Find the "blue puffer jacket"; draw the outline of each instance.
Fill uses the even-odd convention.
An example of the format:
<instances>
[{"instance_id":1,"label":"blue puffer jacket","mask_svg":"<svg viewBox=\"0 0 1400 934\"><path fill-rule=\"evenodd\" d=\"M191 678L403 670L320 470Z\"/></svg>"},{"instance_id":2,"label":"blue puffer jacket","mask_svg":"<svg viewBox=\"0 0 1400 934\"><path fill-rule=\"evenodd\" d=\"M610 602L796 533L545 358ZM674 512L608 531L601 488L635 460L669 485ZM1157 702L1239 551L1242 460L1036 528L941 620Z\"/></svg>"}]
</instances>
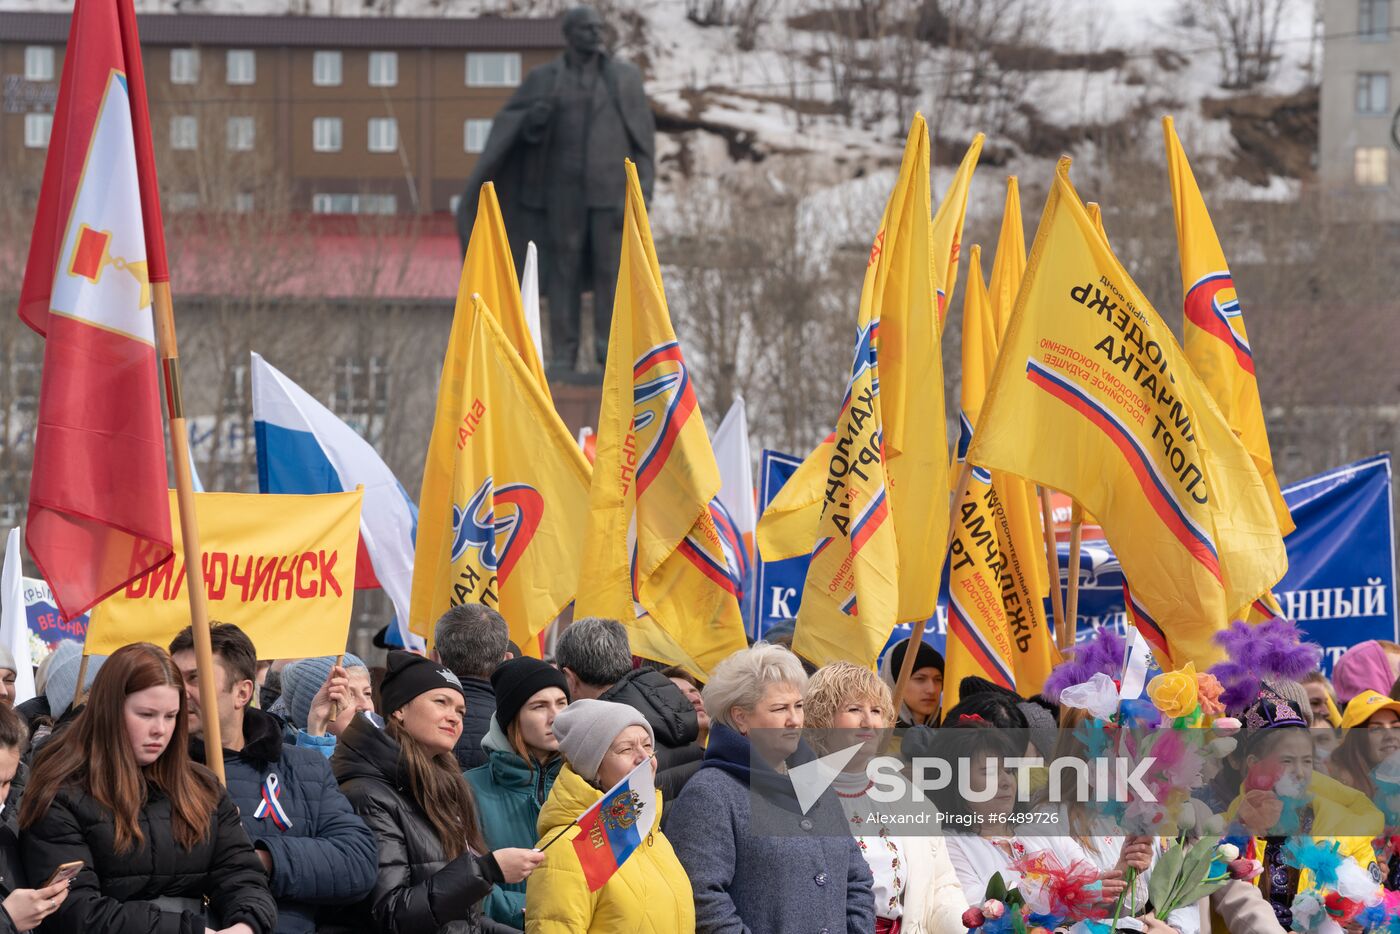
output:
<instances>
[{"instance_id":1,"label":"blue puffer jacket","mask_svg":"<svg viewBox=\"0 0 1400 934\"><path fill-rule=\"evenodd\" d=\"M239 808L242 824L257 850L267 852L271 858L269 885L278 905L277 934L303 934L316 931L317 904L357 902L371 890L377 874L378 848L375 837L342 794L325 757L318 752L284 745L279 720L255 707L244 710L244 749L223 751L228 793ZM278 791L276 798L289 823L281 829L271 812L255 817L263 798L264 783L275 774ZM193 739L191 753L197 761L204 762L203 742Z\"/></svg>"},{"instance_id":2,"label":"blue puffer jacket","mask_svg":"<svg viewBox=\"0 0 1400 934\"><path fill-rule=\"evenodd\" d=\"M472 788L479 814L480 824L490 850L513 847L534 848L538 838L536 826L543 804L547 799L564 761L558 755L541 769L537 764L527 764L511 747L509 741L492 715L488 732L481 744L488 757L488 763L469 770L463 774ZM526 886L524 882L513 884L500 883L493 888L483 904L483 912L487 917L520 930L525 926L524 915Z\"/></svg>"}]
</instances>

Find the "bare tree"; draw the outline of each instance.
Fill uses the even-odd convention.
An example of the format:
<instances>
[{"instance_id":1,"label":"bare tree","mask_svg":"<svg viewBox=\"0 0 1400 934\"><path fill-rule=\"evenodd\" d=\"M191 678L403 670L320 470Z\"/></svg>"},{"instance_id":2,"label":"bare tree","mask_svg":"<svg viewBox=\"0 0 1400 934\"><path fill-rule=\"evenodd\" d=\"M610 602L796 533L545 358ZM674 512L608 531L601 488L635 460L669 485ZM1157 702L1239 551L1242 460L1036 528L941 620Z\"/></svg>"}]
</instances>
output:
<instances>
[{"instance_id":1,"label":"bare tree","mask_svg":"<svg viewBox=\"0 0 1400 934\"><path fill-rule=\"evenodd\" d=\"M1190 35L1215 43L1220 64L1221 86L1228 89L1247 89L1265 82L1272 74L1278 62L1277 45L1280 27L1293 0L1180 0L1177 16L1178 24Z\"/></svg>"}]
</instances>

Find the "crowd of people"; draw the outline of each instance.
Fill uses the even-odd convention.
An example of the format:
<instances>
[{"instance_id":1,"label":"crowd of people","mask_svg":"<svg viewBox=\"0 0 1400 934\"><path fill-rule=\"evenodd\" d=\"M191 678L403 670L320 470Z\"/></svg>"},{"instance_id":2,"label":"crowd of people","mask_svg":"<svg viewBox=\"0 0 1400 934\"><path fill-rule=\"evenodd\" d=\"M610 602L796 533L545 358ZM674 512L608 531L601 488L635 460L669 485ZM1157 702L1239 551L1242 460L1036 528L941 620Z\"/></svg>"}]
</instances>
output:
<instances>
[{"instance_id":1,"label":"crowd of people","mask_svg":"<svg viewBox=\"0 0 1400 934\"><path fill-rule=\"evenodd\" d=\"M1143 893L1172 839L1101 831L1088 801L1020 798L1004 769L992 797L974 802L951 786L933 797L943 814L972 816L972 833L908 835L865 822L866 767L901 726L906 757L937 735L952 735L974 768L993 757L1082 754L1083 730L1103 718L1060 678L1029 699L975 678L963 679L957 706L942 710L943 658L927 644L917 645L911 686L897 711L890 690L910 645L894 646L879 673L844 661L813 669L779 642L760 642L721 661L703 682L693 672L643 663L632 656L626 629L614 619L581 619L562 630L549 661L522 656L495 610L475 605L452 608L438 623L431 658L393 650L378 671L351 655L268 665L238 626L216 623L211 630L217 710L203 710L193 637L187 628L167 648L135 643L83 667L76 643L60 644L35 675L39 696L17 707L10 687L0 700L0 931L264 934L276 932L642 932L953 934L984 923L984 893L993 876L1015 889L1028 853L1048 853L1060 864L1093 867L1085 897L1149 932L1319 930L1292 917L1310 869L1289 864L1291 835L1331 841L1389 891L1400 892L1400 850L1384 846L1391 815L1375 805L1400 742L1400 645L1367 642L1342 656L1333 675L1264 672L1244 711L1245 739L1193 795L1230 817L1229 830L1262 869L1158 917ZM601 883L575 843L580 817L649 761L659 811L643 842ZM838 739L856 750L815 800L799 801L789 770L835 751ZM1308 789L1300 824L1280 834L1284 791L1241 785L1262 761ZM1024 808L1054 809L1063 832L1017 832L998 816ZM204 767L206 723L219 725L226 786ZM1340 931L1367 931L1354 913L1337 919ZM12 684L14 663L0 654L0 684Z\"/></svg>"}]
</instances>

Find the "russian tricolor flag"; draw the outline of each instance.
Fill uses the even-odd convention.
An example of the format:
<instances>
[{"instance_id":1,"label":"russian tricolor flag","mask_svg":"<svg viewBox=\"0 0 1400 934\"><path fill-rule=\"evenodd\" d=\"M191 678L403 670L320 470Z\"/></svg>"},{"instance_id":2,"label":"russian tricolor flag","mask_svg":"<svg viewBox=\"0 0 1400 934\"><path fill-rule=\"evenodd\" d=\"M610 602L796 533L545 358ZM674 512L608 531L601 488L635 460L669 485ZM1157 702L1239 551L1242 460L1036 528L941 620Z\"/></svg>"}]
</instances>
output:
<instances>
[{"instance_id":1,"label":"russian tricolor flag","mask_svg":"<svg viewBox=\"0 0 1400 934\"><path fill-rule=\"evenodd\" d=\"M423 645L420 639L407 631L417 518L414 503L371 445L318 401L257 354L252 354L252 397L260 493L313 494L343 492L364 486L356 588L382 587L395 607L395 627L402 644L411 647Z\"/></svg>"},{"instance_id":2,"label":"russian tricolor flag","mask_svg":"<svg viewBox=\"0 0 1400 934\"><path fill-rule=\"evenodd\" d=\"M595 892L602 888L628 857L638 848L653 829L657 812L652 761L649 757L576 820L581 832L572 841L590 890Z\"/></svg>"}]
</instances>

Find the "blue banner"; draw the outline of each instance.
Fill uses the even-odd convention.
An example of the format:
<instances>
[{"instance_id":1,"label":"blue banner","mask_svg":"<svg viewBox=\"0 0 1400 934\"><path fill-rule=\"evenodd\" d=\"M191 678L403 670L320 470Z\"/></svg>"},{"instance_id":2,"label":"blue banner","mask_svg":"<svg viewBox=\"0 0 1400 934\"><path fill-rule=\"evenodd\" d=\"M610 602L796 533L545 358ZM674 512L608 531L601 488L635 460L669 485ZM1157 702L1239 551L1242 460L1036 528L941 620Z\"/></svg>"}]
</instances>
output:
<instances>
[{"instance_id":1,"label":"blue banner","mask_svg":"<svg viewBox=\"0 0 1400 934\"><path fill-rule=\"evenodd\" d=\"M755 568L752 611L750 618L754 638L761 639L773 625L795 621L810 558L804 556L778 561L766 561L758 553ZM758 504L760 516L801 463L801 458L764 448L760 454Z\"/></svg>"},{"instance_id":2,"label":"blue banner","mask_svg":"<svg viewBox=\"0 0 1400 934\"><path fill-rule=\"evenodd\" d=\"M1323 670L1330 675L1333 663L1347 648L1369 639L1396 640L1395 549L1390 455L1385 453L1327 472L1283 489L1297 528L1285 539L1290 569L1275 590L1285 616L1296 621L1308 638L1324 646ZM1079 571L1078 634L1083 639L1105 625L1124 631L1123 568L1105 541L1083 543ZM759 638L773 625L796 619L808 562L806 556L768 563L758 557L754 620ZM801 459L766 449L761 454L759 504L762 512L796 469ZM946 635L945 596L940 594L939 615L927 624L925 641L942 652ZM1068 544L1059 544L1061 572L1068 578ZM909 625L895 627L890 643L909 637Z\"/></svg>"},{"instance_id":3,"label":"blue banner","mask_svg":"<svg viewBox=\"0 0 1400 934\"><path fill-rule=\"evenodd\" d=\"M1285 616L1298 622L1306 637L1324 647L1323 671L1330 675L1333 663L1347 648L1369 639L1396 639L1395 550L1390 454L1385 453L1327 472L1282 489L1297 528L1285 539L1290 569L1274 590ZM1086 543L1081 551L1078 624L1081 637L1104 625L1123 628L1122 568L1105 542ZM1060 544L1061 565L1067 568L1068 545Z\"/></svg>"},{"instance_id":4,"label":"blue banner","mask_svg":"<svg viewBox=\"0 0 1400 934\"><path fill-rule=\"evenodd\" d=\"M43 579L24 577L22 582L27 621L30 633L38 637L51 649L62 639L72 639L80 642L84 641L89 617L84 614L67 621L62 619L49 586Z\"/></svg>"}]
</instances>

